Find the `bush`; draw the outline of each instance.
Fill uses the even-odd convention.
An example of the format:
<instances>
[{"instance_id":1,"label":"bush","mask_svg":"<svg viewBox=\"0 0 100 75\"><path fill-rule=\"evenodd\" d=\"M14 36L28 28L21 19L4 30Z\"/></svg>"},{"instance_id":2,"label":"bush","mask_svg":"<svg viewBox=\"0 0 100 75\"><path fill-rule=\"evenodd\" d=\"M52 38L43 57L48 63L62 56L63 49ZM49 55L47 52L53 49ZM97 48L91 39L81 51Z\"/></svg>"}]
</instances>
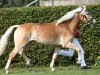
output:
<instances>
[{"instance_id":1,"label":"bush","mask_svg":"<svg viewBox=\"0 0 100 75\"><path fill-rule=\"evenodd\" d=\"M52 22L59 19L60 18L69 11L72 10L78 6L58 6L56 7L37 7L21 8L12 8L0 9L0 37L7 29L7 28L11 26L12 25L20 24L29 22L42 23ZM99 26L100 22L99 20L100 18L100 5L90 5L92 6L87 6L90 13L96 18L97 22L96 26L94 28L90 28L90 27L83 23L82 25L81 23L81 31L84 31L82 37L81 35L81 39L79 36L79 39L85 51L85 57L87 61L91 64L94 64L95 60L96 57L100 55L99 48L100 50L100 24ZM51 58L52 57L49 57L50 52L53 48L54 46L45 45L39 44L35 42L31 42L30 44L31 45L26 48L25 53L31 60L32 64L37 65L42 65L40 66L44 65L46 66L50 64ZM6 55L7 57L8 55L12 50L14 46L13 37L13 32L11 37L10 35L9 42L7 48L5 52L6 52L0 59L0 66L2 66L6 64L7 59ZM58 63L56 64L61 65L65 65L71 62L69 60L65 63L61 62L65 57L63 56L58 56L57 60L60 60L56 62ZM18 63L23 64L23 59L18 56L17 55L13 61L14 63ZM75 55L75 58L77 58L76 56L78 55ZM68 59L70 59L68 58L66 57Z\"/></svg>"},{"instance_id":2,"label":"bush","mask_svg":"<svg viewBox=\"0 0 100 75\"><path fill-rule=\"evenodd\" d=\"M99 55L95 61L95 64L94 65L98 67L100 67L100 57Z\"/></svg>"}]
</instances>

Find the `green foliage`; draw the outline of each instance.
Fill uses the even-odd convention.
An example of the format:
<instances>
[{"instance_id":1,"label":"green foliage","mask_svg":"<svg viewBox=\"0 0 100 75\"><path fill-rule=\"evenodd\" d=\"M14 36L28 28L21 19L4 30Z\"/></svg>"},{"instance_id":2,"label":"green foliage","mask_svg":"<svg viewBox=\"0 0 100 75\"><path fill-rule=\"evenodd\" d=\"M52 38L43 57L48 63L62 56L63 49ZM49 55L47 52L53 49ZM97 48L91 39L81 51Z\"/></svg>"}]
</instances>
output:
<instances>
[{"instance_id":1,"label":"green foliage","mask_svg":"<svg viewBox=\"0 0 100 75\"><path fill-rule=\"evenodd\" d=\"M28 22L43 23L52 22L59 19L60 18L64 15L69 11L77 7L78 6L58 6L56 7L37 7L21 8L12 8L0 9L0 37L7 29L7 28L13 25L26 23ZM85 51L85 57L89 64L94 64L96 57L100 55L100 50L99 52L100 46L100 24L100 5L90 5L92 6L88 6L88 9L91 14L96 18L97 22L96 26L93 28L92 28L86 24L81 24L81 31L84 31L82 36L80 37L79 38L81 44ZM25 54L31 59L31 63L34 65L38 65L45 66L49 65L51 60L51 57L49 57L50 51L55 47L53 46L39 44L35 42L31 42L28 47L27 45L25 49ZM4 56L0 57L0 66L2 66L6 64L8 54L11 52L14 46L13 37L13 33L12 36L10 36L8 45L6 50ZM69 58L62 56L58 56L56 63L59 65L65 65L71 63L69 59L68 61ZM18 63L23 64L24 62L22 58L17 55L13 61L14 63ZM61 61L65 60L65 57L67 61L66 63L62 62ZM75 58L77 58L77 54L76 53Z\"/></svg>"},{"instance_id":2,"label":"green foliage","mask_svg":"<svg viewBox=\"0 0 100 75\"><path fill-rule=\"evenodd\" d=\"M95 61L95 64L94 65L98 67L100 67L100 57L99 55Z\"/></svg>"}]
</instances>

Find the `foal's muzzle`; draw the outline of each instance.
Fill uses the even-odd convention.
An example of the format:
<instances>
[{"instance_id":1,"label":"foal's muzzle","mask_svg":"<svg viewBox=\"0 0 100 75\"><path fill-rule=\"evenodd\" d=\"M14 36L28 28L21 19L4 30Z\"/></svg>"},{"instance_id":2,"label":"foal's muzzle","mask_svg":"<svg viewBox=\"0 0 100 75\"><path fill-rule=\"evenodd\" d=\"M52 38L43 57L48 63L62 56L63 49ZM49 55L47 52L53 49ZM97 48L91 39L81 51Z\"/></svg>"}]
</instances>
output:
<instances>
[{"instance_id":1,"label":"foal's muzzle","mask_svg":"<svg viewBox=\"0 0 100 75\"><path fill-rule=\"evenodd\" d=\"M95 26L96 22L96 19L94 18L92 18L86 23L92 26Z\"/></svg>"}]
</instances>

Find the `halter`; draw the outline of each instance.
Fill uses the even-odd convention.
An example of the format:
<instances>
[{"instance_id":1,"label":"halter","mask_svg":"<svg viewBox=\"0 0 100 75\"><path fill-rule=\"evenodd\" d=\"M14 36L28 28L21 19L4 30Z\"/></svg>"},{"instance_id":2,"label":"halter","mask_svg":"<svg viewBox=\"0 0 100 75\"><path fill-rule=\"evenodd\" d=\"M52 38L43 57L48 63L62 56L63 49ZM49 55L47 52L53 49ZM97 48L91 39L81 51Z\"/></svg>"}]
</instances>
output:
<instances>
[{"instance_id":1,"label":"halter","mask_svg":"<svg viewBox=\"0 0 100 75\"><path fill-rule=\"evenodd\" d=\"M94 18L93 17L89 20L88 21L87 23L89 24Z\"/></svg>"},{"instance_id":2,"label":"halter","mask_svg":"<svg viewBox=\"0 0 100 75\"><path fill-rule=\"evenodd\" d=\"M86 16L87 15L83 15L82 22L84 18L86 19L88 24L95 18L92 17L89 21Z\"/></svg>"},{"instance_id":3,"label":"halter","mask_svg":"<svg viewBox=\"0 0 100 75\"><path fill-rule=\"evenodd\" d=\"M87 15L83 15L82 22L84 19L84 18L88 21L87 17L85 16Z\"/></svg>"}]
</instances>

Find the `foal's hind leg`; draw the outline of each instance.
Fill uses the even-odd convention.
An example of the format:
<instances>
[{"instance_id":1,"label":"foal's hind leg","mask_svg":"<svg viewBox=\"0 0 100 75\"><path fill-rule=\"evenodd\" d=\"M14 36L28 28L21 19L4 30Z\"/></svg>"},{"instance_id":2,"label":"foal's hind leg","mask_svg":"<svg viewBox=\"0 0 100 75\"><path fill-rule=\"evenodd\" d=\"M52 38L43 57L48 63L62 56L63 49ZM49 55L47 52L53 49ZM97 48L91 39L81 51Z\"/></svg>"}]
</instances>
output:
<instances>
[{"instance_id":1,"label":"foal's hind leg","mask_svg":"<svg viewBox=\"0 0 100 75\"><path fill-rule=\"evenodd\" d=\"M20 55L23 57L26 62L26 67L28 68L29 65L30 67L30 59L25 55L23 49L24 51L23 47L19 52L19 56Z\"/></svg>"},{"instance_id":2,"label":"foal's hind leg","mask_svg":"<svg viewBox=\"0 0 100 75\"><path fill-rule=\"evenodd\" d=\"M17 37L15 39L15 46L13 50L9 55L9 57L7 63L5 67L6 74L8 74L8 70L11 62L12 60L19 51L28 43L28 38L24 36L20 37L21 38Z\"/></svg>"},{"instance_id":3,"label":"foal's hind leg","mask_svg":"<svg viewBox=\"0 0 100 75\"><path fill-rule=\"evenodd\" d=\"M21 48L19 47L15 47L11 53L10 52L9 57L7 63L5 67L6 74L8 74L8 70L11 62L12 60L19 51Z\"/></svg>"}]
</instances>

